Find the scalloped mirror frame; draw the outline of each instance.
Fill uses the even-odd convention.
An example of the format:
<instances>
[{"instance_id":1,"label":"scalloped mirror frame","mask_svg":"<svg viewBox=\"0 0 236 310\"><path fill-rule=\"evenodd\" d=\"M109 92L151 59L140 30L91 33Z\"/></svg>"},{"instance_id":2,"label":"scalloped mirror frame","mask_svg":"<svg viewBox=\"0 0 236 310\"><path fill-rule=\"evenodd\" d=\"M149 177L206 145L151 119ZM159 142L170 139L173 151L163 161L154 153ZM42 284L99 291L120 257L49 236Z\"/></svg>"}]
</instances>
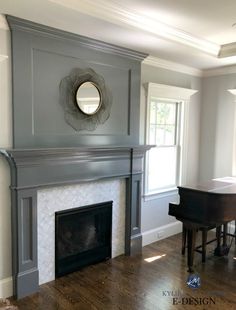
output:
<instances>
[{"instance_id":1,"label":"scalloped mirror frame","mask_svg":"<svg viewBox=\"0 0 236 310\"><path fill-rule=\"evenodd\" d=\"M78 131L84 130L93 131L97 128L97 126L104 123L109 118L112 104L112 96L110 90L106 87L104 79L101 75L97 74L93 69L89 68L82 69L80 68L74 68L68 76L65 77L61 80L59 88L60 92L60 104L63 108L65 121L74 129ZM86 82L90 82L94 84L97 88L100 94L101 98L101 104L97 112L93 114L89 115L82 112L79 108L76 99L76 94L80 85Z\"/></svg>"}]
</instances>

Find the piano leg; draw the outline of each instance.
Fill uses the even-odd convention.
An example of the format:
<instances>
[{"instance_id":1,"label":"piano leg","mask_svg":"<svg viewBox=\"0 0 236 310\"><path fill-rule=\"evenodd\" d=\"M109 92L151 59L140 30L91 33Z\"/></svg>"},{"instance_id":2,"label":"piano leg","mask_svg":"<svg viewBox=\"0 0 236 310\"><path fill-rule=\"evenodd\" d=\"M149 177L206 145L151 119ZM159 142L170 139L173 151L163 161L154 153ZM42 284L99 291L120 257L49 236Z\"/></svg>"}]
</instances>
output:
<instances>
[{"instance_id":1,"label":"piano leg","mask_svg":"<svg viewBox=\"0 0 236 310\"><path fill-rule=\"evenodd\" d=\"M214 251L214 255L217 256L222 256L220 255L221 251L221 225L216 227L216 231L217 245Z\"/></svg>"},{"instance_id":2,"label":"piano leg","mask_svg":"<svg viewBox=\"0 0 236 310\"><path fill-rule=\"evenodd\" d=\"M223 234L223 255L228 255L230 248L227 244L227 240L228 228L228 223L226 223L222 226L224 227Z\"/></svg>"},{"instance_id":3,"label":"piano leg","mask_svg":"<svg viewBox=\"0 0 236 310\"><path fill-rule=\"evenodd\" d=\"M185 226L184 225L183 223L182 234L182 255L186 254L185 253L186 243L187 234L187 230Z\"/></svg>"},{"instance_id":4,"label":"piano leg","mask_svg":"<svg viewBox=\"0 0 236 310\"><path fill-rule=\"evenodd\" d=\"M194 271L193 268L194 255L195 247L196 235L197 229L195 228L188 228L187 231L187 238L188 246L187 244L188 250L188 272L192 272Z\"/></svg>"},{"instance_id":5,"label":"piano leg","mask_svg":"<svg viewBox=\"0 0 236 310\"><path fill-rule=\"evenodd\" d=\"M207 228L203 228L202 231L202 262L205 262L206 260L206 251L207 235Z\"/></svg>"},{"instance_id":6,"label":"piano leg","mask_svg":"<svg viewBox=\"0 0 236 310\"><path fill-rule=\"evenodd\" d=\"M227 247L227 243L226 245L227 239L227 223L223 225L223 247Z\"/></svg>"},{"instance_id":7,"label":"piano leg","mask_svg":"<svg viewBox=\"0 0 236 310\"><path fill-rule=\"evenodd\" d=\"M228 241L226 239L227 235L227 223L223 224L223 243L221 247L221 225L216 227L216 234L217 242L217 246L214 251L214 255L217 256L221 256L228 255L229 249L226 242Z\"/></svg>"},{"instance_id":8,"label":"piano leg","mask_svg":"<svg viewBox=\"0 0 236 310\"><path fill-rule=\"evenodd\" d=\"M235 246L236 244L236 219L234 223L235 227L234 235L235 241Z\"/></svg>"}]
</instances>

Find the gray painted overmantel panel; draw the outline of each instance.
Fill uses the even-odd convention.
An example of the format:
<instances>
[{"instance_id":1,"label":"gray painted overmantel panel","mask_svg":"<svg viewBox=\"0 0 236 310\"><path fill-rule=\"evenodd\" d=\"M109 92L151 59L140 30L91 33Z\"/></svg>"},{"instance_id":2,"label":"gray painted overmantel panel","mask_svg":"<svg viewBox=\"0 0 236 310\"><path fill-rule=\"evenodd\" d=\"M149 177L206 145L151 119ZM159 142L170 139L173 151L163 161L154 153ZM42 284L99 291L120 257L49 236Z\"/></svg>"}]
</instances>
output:
<instances>
[{"instance_id":1,"label":"gray painted overmantel panel","mask_svg":"<svg viewBox=\"0 0 236 310\"><path fill-rule=\"evenodd\" d=\"M139 123L140 81L140 62L148 55L131 50L55 29L9 16L7 18L11 30L12 40L13 99L14 137L13 142L15 148L64 147L70 147L82 145L131 145L139 143ZM61 81L70 74L73 69L84 69L90 68L103 77L106 85L112 95L112 104L110 116L105 123L98 126L95 131L82 130L78 132L65 121L63 108L60 104L60 91L59 86Z\"/></svg>"},{"instance_id":2,"label":"gray painted overmantel panel","mask_svg":"<svg viewBox=\"0 0 236 310\"><path fill-rule=\"evenodd\" d=\"M25 149L0 150L0 152L8 161L11 168L12 219L13 268L14 294L17 298L21 298L38 290L37 236L37 189L44 187L55 186L100 180L110 178L126 178L126 220L125 243L125 254L130 255L141 252L142 239L140 227L140 218L141 184L143 169L143 159L145 153L151 146L119 147L115 147L107 146L99 148L86 147L62 149Z\"/></svg>"}]
</instances>

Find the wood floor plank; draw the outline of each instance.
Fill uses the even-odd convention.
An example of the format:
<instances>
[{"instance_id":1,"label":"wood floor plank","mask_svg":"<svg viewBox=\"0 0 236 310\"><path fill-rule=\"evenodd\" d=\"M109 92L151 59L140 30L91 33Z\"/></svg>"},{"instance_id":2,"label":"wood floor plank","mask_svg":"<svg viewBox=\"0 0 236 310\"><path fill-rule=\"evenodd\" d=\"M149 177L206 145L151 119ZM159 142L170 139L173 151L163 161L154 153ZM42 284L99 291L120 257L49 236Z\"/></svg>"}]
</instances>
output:
<instances>
[{"instance_id":1,"label":"wood floor plank","mask_svg":"<svg viewBox=\"0 0 236 310\"><path fill-rule=\"evenodd\" d=\"M12 299L13 304L18 306L19 310L90 310L136 310L207 309L236 309L236 259L236 251L234 241L228 257L217 257L213 256L214 244L210 244L207 248L207 259L205 264L201 264L201 257L200 253L195 253L195 273L201 277L201 287L193 290L186 285L188 275L186 264L187 258L181 255L181 235L177 235L144 247L142 255L138 255L134 257L120 256L111 260L87 267L79 271L57 279L41 286L38 293L17 301ZM146 258L157 257L151 262L144 261Z\"/></svg>"}]
</instances>

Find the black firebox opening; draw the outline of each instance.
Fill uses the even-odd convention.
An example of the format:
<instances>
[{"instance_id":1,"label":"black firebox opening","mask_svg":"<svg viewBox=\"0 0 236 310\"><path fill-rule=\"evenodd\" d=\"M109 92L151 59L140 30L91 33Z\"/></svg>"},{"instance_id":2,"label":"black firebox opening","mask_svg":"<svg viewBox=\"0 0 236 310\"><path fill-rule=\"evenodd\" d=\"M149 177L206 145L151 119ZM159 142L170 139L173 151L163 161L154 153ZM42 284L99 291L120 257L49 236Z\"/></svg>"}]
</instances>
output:
<instances>
[{"instance_id":1,"label":"black firebox opening","mask_svg":"<svg viewBox=\"0 0 236 310\"><path fill-rule=\"evenodd\" d=\"M75 271L85 266L96 263L103 260L111 258L111 245L112 223L112 201L105 202L58 212L55 213L55 276L58 277Z\"/></svg>"}]
</instances>

